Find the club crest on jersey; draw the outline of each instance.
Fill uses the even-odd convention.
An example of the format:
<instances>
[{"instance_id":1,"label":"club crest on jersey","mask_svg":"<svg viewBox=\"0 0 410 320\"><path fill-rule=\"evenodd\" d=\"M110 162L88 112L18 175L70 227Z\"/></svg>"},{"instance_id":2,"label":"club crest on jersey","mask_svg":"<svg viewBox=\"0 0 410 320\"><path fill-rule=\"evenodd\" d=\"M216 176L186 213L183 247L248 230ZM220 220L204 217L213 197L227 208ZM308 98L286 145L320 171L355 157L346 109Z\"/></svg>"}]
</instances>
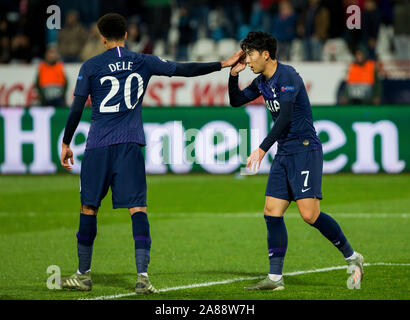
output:
<instances>
[{"instance_id":1,"label":"club crest on jersey","mask_svg":"<svg viewBox=\"0 0 410 320\"><path fill-rule=\"evenodd\" d=\"M275 100L265 100L265 105L269 111L274 112L278 112L280 109L280 105L279 101Z\"/></svg>"},{"instance_id":2,"label":"club crest on jersey","mask_svg":"<svg viewBox=\"0 0 410 320\"><path fill-rule=\"evenodd\" d=\"M273 87L271 87L271 89L273 93L273 98L277 98L277 93L276 95L275 88Z\"/></svg>"}]
</instances>

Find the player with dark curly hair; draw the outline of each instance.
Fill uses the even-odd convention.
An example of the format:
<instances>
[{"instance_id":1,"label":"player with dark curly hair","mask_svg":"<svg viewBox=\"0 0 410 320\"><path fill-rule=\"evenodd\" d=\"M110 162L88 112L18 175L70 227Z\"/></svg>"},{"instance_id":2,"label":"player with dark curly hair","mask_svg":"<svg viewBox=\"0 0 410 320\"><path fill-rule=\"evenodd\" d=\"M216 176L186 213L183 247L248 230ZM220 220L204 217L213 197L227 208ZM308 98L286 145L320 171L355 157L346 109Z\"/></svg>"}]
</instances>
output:
<instances>
[{"instance_id":1,"label":"player with dark curly hair","mask_svg":"<svg viewBox=\"0 0 410 320\"><path fill-rule=\"evenodd\" d=\"M127 36L127 24L124 17L115 13L109 13L100 18L97 23L106 51L84 62L80 69L74 93L74 99L64 132L61 155L61 166L71 171L74 158L70 144L81 117L86 99L90 94L92 105L92 118L84 155L81 165L80 183L81 207L79 229L77 233L78 269L72 276L61 278L61 288L87 291L92 289L91 266L93 244L97 234L97 223L96 218L101 202L110 187L112 191L113 208L127 208L131 216L137 274L135 293L146 294L157 292L148 278L148 265L150 261L151 238L149 221L147 216L145 163L142 150L146 143L143 127L142 114L142 102L150 78L155 75L192 77L207 74L231 66L238 61L242 53L240 50L230 58L220 62L198 63L179 63L165 60L153 55L135 53L126 49L123 44Z\"/></svg>"}]
</instances>

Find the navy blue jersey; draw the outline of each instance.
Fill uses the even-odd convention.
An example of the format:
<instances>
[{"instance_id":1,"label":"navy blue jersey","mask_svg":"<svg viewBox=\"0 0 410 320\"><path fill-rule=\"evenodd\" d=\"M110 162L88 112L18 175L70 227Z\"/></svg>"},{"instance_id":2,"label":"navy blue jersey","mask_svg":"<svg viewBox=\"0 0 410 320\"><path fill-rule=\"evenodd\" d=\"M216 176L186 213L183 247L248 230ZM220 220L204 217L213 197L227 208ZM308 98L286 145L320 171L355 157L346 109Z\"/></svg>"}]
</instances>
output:
<instances>
[{"instance_id":1,"label":"navy blue jersey","mask_svg":"<svg viewBox=\"0 0 410 320\"><path fill-rule=\"evenodd\" d=\"M263 75L259 75L247 88L242 91L245 96L251 101L263 94L266 106L270 112L274 121L278 118L280 111L280 105L284 102L291 102L294 106L290 123L281 133L278 140L278 154L291 154L306 151L306 149L316 149L320 147L321 143L317 135L313 124L312 111L308 96L302 79L293 67L278 62L276 71L270 79L266 80Z\"/></svg>"},{"instance_id":2,"label":"navy blue jersey","mask_svg":"<svg viewBox=\"0 0 410 320\"><path fill-rule=\"evenodd\" d=\"M152 55L140 54L130 51L122 47L114 47L84 62L80 70L73 95L86 97L90 94L92 105L92 118L87 140L86 149L91 149L120 143L133 142L142 145L146 145L141 112L142 108L142 101L149 81L152 75L160 75L173 76L176 68L176 63L164 60Z\"/></svg>"}]
</instances>

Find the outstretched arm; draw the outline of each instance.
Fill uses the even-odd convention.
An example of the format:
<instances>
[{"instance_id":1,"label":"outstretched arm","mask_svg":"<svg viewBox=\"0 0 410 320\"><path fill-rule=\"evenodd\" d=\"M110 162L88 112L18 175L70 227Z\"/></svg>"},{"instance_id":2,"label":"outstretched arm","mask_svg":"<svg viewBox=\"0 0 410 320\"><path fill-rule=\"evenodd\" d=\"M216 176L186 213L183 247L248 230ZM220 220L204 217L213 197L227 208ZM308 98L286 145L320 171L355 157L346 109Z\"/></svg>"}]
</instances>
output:
<instances>
[{"instance_id":1,"label":"outstretched arm","mask_svg":"<svg viewBox=\"0 0 410 320\"><path fill-rule=\"evenodd\" d=\"M176 66L175 71L173 75L176 76L191 77L203 75L217 71L221 70L222 67L221 62L198 63L195 62L191 62L187 63L176 63Z\"/></svg>"},{"instance_id":2,"label":"outstretched arm","mask_svg":"<svg viewBox=\"0 0 410 320\"><path fill-rule=\"evenodd\" d=\"M144 55L145 61L150 69L152 75L180 76L191 77L203 75L218 71L223 68L232 66L236 64L243 54L242 50L239 50L229 58L225 60L218 62L204 62L206 63L196 62L180 63L172 61L165 60L156 56L152 55Z\"/></svg>"},{"instance_id":3,"label":"outstretched arm","mask_svg":"<svg viewBox=\"0 0 410 320\"><path fill-rule=\"evenodd\" d=\"M220 62L197 63L197 62L180 63L176 63L175 73L172 75L177 76L191 77L203 75L217 71L219 71L223 68L232 66L236 64L243 54L241 49L234 54L234 55L227 59Z\"/></svg>"}]
</instances>

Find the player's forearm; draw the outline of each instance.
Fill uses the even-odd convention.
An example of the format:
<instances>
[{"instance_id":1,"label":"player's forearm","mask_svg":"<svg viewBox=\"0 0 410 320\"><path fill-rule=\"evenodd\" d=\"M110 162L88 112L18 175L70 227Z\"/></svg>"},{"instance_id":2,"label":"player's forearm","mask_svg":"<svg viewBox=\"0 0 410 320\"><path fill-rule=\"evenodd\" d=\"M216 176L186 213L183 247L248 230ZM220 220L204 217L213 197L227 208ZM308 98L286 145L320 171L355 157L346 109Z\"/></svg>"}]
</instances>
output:
<instances>
[{"instance_id":1,"label":"player's forearm","mask_svg":"<svg viewBox=\"0 0 410 320\"><path fill-rule=\"evenodd\" d=\"M64 133L63 142L64 144L69 145L71 142L73 136L78 125L80 121L81 117L87 97L78 96L74 96L74 98L68 118L66 124Z\"/></svg>"},{"instance_id":2,"label":"player's forearm","mask_svg":"<svg viewBox=\"0 0 410 320\"><path fill-rule=\"evenodd\" d=\"M250 100L240 89L238 85L238 76L234 76L230 75L228 85L229 96L230 104L233 107L238 107L250 102Z\"/></svg>"},{"instance_id":3,"label":"player's forearm","mask_svg":"<svg viewBox=\"0 0 410 320\"><path fill-rule=\"evenodd\" d=\"M190 62L186 63L178 63L176 64L176 68L173 76L193 77L208 74L217 71L221 70L222 66L221 62L211 62L205 63Z\"/></svg>"},{"instance_id":4,"label":"player's forearm","mask_svg":"<svg viewBox=\"0 0 410 320\"><path fill-rule=\"evenodd\" d=\"M280 114L266 138L264 139L259 148L266 152L270 149L270 148L279 138L282 133L286 128L290 122L293 111L293 103L289 102L282 102L281 105Z\"/></svg>"}]
</instances>

